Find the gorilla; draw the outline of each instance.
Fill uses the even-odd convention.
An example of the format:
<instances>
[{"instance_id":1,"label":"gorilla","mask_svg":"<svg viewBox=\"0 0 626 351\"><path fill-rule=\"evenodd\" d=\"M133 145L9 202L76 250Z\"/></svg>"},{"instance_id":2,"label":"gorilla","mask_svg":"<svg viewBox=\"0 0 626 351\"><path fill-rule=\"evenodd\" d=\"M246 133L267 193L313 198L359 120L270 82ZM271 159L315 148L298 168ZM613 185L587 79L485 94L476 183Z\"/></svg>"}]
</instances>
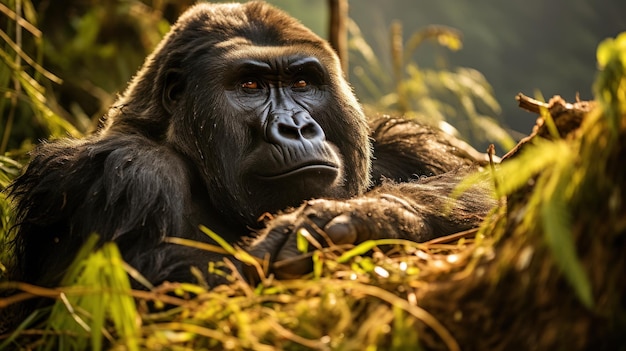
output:
<instances>
[{"instance_id":1,"label":"gorilla","mask_svg":"<svg viewBox=\"0 0 626 351\"><path fill-rule=\"evenodd\" d=\"M339 60L329 44L287 14L259 1L243 4L197 4L184 13L149 57L91 135L81 139L62 139L45 142L34 150L29 165L7 190L15 205L16 220L14 246L16 261L14 279L45 286L57 285L77 252L93 232L99 235L100 243L115 241L126 261L154 285L166 281L195 281L190 267L194 266L207 273L207 263L223 259L223 255L168 242L170 236L211 243L211 239L198 228L203 224L229 242L238 244L257 257L276 262L301 255L296 246L296 233L304 228L324 244L357 244L369 239L400 238L419 242L476 227L495 204L486 189L478 185L453 200L450 195L456 185L484 156L451 137L414 121L388 117L366 118L340 68ZM274 271L281 278L307 273L311 262L304 261ZM220 281L205 272L209 285Z\"/></svg>"}]
</instances>

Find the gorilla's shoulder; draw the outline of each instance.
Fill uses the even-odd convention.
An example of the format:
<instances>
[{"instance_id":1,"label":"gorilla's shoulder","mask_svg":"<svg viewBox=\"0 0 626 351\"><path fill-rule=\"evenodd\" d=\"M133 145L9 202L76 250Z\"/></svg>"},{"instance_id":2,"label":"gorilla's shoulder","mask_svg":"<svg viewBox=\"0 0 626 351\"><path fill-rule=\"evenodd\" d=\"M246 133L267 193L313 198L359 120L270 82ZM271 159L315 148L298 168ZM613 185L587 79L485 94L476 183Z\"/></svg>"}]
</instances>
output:
<instances>
[{"instance_id":1,"label":"gorilla's shoulder","mask_svg":"<svg viewBox=\"0 0 626 351\"><path fill-rule=\"evenodd\" d=\"M86 178L87 183L91 181L93 177L107 176L109 171L122 181L124 176L131 176L134 169L140 169L144 172L161 172L163 168L171 168L179 164L181 168L184 167L184 161L177 153L168 146L164 145L140 135L126 134L107 134L106 137L93 136L85 139L62 139L44 143L37 147L31 154L31 159L25 174L41 179L52 178L62 182L65 178L77 181ZM74 182L73 187L79 185ZM77 179L73 179L76 175Z\"/></svg>"},{"instance_id":2,"label":"gorilla's shoulder","mask_svg":"<svg viewBox=\"0 0 626 351\"><path fill-rule=\"evenodd\" d=\"M139 135L127 135L107 135L106 139L95 136L79 140L60 140L44 143L33 151L32 159L24 173L8 189L10 195L19 198L17 212L19 217L26 217L36 221L45 217L47 221L62 221L78 214L102 217L107 211L119 206L124 206L140 218L146 216L144 212L151 209L167 207L171 209L183 211L182 198L185 194L188 177L183 170L189 168L173 149Z\"/></svg>"}]
</instances>

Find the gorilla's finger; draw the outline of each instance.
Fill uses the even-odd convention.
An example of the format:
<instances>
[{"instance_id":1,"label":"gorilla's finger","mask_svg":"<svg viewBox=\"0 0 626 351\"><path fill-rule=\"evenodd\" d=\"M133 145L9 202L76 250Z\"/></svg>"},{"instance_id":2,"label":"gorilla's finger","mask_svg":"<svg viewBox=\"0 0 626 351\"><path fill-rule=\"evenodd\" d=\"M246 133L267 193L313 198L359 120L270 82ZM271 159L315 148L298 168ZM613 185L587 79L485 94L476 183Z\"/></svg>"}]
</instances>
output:
<instances>
[{"instance_id":1,"label":"gorilla's finger","mask_svg":"<svg viewBox=\"0 0 626 351\"><path fill-rule=\"evenodd\" d=\"M313 269L313 262L310 254L302 254L299 256L293 257L280 261L278 261L274 264L273 271L275 275L278 279L293 279L298 278L306 274L311 272Z\"/></svg>"},{"instance_id":2,"label":"gorilla's finger","mask_svg":"<svg viewBox=\"0 0 626 351\"><path fill-rule=\"evenodd\" d=\"M269 260L273 261L277 256L289 238L290 231L280 227L272 230L257 237L247 250L251 255L259 258L264 259L269 255Z\"/></svg>"},{"instance_id":3,"label":"gorilla's finger","mask_svg":"<svg viewBox=\"0 0 626 351\"><path fill-rule=\"evenodd\" d=\"M325 232L333 243L337 245L348 244L353 244L357 242L358 236L357 228L354 226L353 220L350 216L346 214L342 214L332 219L324 228Z\"/></svg>"}]
</instances>

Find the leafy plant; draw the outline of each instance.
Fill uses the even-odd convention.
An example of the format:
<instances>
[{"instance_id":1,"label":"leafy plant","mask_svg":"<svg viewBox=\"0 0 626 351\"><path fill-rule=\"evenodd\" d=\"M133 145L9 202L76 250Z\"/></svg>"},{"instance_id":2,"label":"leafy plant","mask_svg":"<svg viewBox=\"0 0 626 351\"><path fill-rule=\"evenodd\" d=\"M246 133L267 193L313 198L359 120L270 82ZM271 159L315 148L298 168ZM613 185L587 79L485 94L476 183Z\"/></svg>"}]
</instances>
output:
<instances>
[{"instance_id":1,"label":"leafy plant","mask_svg":"<svg viewBox=\"0 0 626 351\"><path fill-rule=\"evenodd\" d=\"M357 25L352 21L349 26L350 36L349 42L351 66L353 70L357 95L373 106L373 110L399 114L437 126L448 132L459 134L471 143L478 144L497 142L507 151L515 144L513 140L501 126L496 117L502 110L493 95L492 88L481 73L473 69L461 67L453 69L422 69L413 58L417 49L428 40L454 51L462 48L461 34L452 28L440 26L429 26L415 33L404 43L403 39L402 26L398 21L392 25L390 34L392 65L391 70L384 67L362 35Z\"/></svg>"},{"instance_id":2,"label":"leafy plant","mask_svg":"<svg viewBox=\"0 0 626 351\"><path fill-rule=\"evenodd\" d=\"M0 3L0 10L7 18L5 30L0 30L0 91L5 96L0 101L0 129L2 136L0 147L0 154L4 154L7 150L12 135L16 127L15 122L21 121L20 132L28 132L24 127L24 121L28 125L33 123L44 128L48 134L54 137L69 135L80 136L81 134L74 126L62 118L51 109L44 86L39 82L43 80L49 80L55 83L61 83L61 79L48 71L41 66L43 45L42 34L36 27L37 21L36 13L31 2L27 0L21 1L8 1L8 6ZM32 48L32 53L27 52L28 48Z\"/></svg>"}]
</instances>

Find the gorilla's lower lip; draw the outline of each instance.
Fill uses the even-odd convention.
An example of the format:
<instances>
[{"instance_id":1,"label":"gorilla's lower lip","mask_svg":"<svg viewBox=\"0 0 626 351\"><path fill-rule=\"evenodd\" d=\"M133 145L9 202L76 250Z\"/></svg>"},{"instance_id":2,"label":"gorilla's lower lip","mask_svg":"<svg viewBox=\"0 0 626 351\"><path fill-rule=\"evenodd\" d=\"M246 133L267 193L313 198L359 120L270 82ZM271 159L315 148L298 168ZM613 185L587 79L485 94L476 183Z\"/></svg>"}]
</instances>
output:
<instances>
[{"instance_id":1,"label":"gorilla's lower lip","mask_svg":"<svg viewBox=\"0 0 626 351\"><path fill-rule=\"evenodd\" d=\"M271 175L260 175L259 177L263 179L270 180L276 180L291 177L297 175L301 173L318 173L320 174L337 173L339 168L335 165L329 164L307 164L277 174Z\"/></svg>"}]
</instances>

